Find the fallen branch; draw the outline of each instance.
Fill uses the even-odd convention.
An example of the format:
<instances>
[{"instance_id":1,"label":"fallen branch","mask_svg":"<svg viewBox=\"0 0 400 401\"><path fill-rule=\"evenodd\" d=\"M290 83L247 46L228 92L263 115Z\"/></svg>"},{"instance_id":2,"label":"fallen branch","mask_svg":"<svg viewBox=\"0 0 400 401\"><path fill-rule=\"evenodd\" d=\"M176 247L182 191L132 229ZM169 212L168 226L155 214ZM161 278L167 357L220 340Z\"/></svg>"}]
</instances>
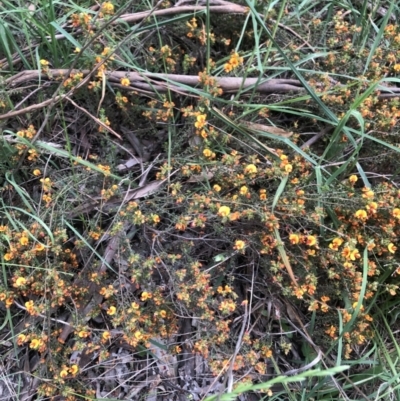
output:
<instances>
[{"instance_id":1,"label":"fallen branch","mask_svg":"<svg viewBox=\"0 0 400 401\"><path fill-rule=\"evenodd\" d=\"M142 22L151 17L157 17L171 16L179 14L189 13L194 15L201 12L208 12L218 14L240 14L244 15L250 12L248 7L225 1L217 1L218 5L214 5L210 4L208 8L204 5L180 6L176 6L165 9L157 10L153 9L151 10L128 14L123 14L110 23L113 25L117 25L123 23L134 23L139 21ZM289 32L303 42L302 48L306 44L314 53L315 50L310 43L305 40L299 34L289 27L272 19L268 19L273 23L277 23L279 27ZM10 64L14 66L21 61L21 54L27 54L32 51L32 46L39 46L41 42L37 42L28 47L26 47L19 52L14 53L11 57L12 60ZM4 69L11 67L7 58L0 59L0 64ZM62 40L67 37L63 34L58 34L54 36L55 40ZM82 33L82 29L76 29L75 31L70 33L72 37ZM50 37L45 38L50 42L54 40ZM105 21L99 18L99 22L103 22ZM260 14L263 19L264 15Z\"/></svg>"}]
</instances>

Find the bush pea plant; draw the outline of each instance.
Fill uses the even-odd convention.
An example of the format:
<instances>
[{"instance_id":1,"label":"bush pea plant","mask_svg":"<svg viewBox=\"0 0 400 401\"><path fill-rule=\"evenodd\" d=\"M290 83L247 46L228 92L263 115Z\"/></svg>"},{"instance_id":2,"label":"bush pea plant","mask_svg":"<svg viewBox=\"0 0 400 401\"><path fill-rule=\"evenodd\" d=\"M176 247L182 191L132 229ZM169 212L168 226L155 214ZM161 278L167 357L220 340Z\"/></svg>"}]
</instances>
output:
<instances>
[{"instance_id":1,"label":"bush pea plant","mask_svg":"<svg viewBox=\"0 0 400 401\"><path fill-rule=\"evenodd\" d=\"M0 142L0 252L2 269L0 283L0 395L6 400L113 400L212 399L327 400L383 400L399 398L398 300L400 281L399 95L400 45L399 7L393 2L219 0L64 2L37 2L3 1L0 5Z\"/></svg>"}]
</instances>

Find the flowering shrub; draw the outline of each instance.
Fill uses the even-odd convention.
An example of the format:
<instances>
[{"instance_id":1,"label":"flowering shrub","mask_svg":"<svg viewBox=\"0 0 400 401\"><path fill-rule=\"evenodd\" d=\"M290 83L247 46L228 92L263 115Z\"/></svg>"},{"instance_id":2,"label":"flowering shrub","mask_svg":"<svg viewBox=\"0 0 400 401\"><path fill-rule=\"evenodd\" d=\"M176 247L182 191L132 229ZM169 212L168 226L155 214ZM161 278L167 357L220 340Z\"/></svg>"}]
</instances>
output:
<instances>
[{"instance_id":1,"label":"flowering shrub","mask_svg":"<svg viewBox=\"0 0 400 401\"><path fill-rule=\"evenodd\" d=\"M59 136L48 130L41 113L14 130L1 169L6 178L1 189L4 213L0 226L0 250L4 275L0 283L0 309L12 328L2 339L1 348L13 339L17 356L24 353L34 356L39 397L98 398L92 377L126 351L136 371L150 371L149 359L157 362L156 375L169 380L182 377L182 362L195 355L215 381L227 372L242 382L264 380L274 356L296 354L297 333L286 337L288 320L314 344L328 347L343 341L340 358L350 359L373 338L373 305L380 296L395 297L399 290L400 194L391 162L398 159L399 98L371 85L399 73L400 27L389 23L382 31L382 46L357 46L361 30L341 9L324 26L328 31L326 56L304 56L302 48L311 45L295 37L287 44L288 54L285 60L271 39L250 30L240 35L231 25L238 15L221 18L220 25L197 14L184 21L166 20L176 31L163 41L171 26L146 37L128 63L124 58L133 53L134 39L124 40L136 30L122 31L116 16L123 4L103 1L95 13L75 12L68 14L71 27L89 43L85 49L71 48L65 57L81 57L79 68L64 75L57 96L71 102L52 116ZM221 89L223 80L245 75L257 81L271 63L273 74L290 72L282 60L300 64L309 88L335 118L321 117L310 95L257 93ZM36 59L35 72L51 82L58 59ZM322 21L312 15L307 29L318 46ZM165 74L194 73L195 85L178 84ZM165 27L142 15L144 27L138 26L138 34ZM173 374L162 364L153 344L169 356ZM166 19L169 2L163 2L156 11ZM125 378L133 386L138 386L143 376ZM319 142L304 140L312 129ZM12 110L11 95L0 106ZM302 325L307 319L314 321L312 327ZM62 149L51 141L55 135ZM338 74L344 64L349 71ZM388 162L374 165L386 156ZM120 74L110 80L113 70ZM359 61L368 57L368 66Z\"/></svg>"}]
</instances>

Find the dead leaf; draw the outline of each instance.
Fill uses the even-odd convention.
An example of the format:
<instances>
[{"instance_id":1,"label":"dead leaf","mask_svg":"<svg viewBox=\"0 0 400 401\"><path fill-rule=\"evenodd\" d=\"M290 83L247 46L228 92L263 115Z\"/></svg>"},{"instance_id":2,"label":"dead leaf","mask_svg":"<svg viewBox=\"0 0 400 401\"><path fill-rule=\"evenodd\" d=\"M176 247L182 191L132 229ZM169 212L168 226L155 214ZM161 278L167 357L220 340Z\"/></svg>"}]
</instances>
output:
<instances>
[{"instance_id":1,"label":"dead leaf","mask_svg":"<svg viewBox=\"0 0 400 401\"><path fill-rule=\"evenodd\" d=\"M240 125L241 125L252 130L253 131L259 131L269 133L278 136L282 137L287 138L291 137L293 134L293 132L289 132L285 130L278 127L254 123L246 121L240 121Z\"/></svg>"},{"instance_id":2,"label":"dead leaf","mask_svg":"<svg viewBox=\"0 0 400 401\"><path fill-rule=\"evenodd\" d=\"M177 358L172 354L168 352L167 347L166 341L158 337L153 337L149 342L149 348L156 360L157 365L162 376L171 377L171 378L176 377L177 371Z\"/></svg>"},{"instance_id":3,"label":"dead leaf","mask_svg":"<svg viewBox=\"0 0 400 401\"><path fill-rule=\"evenodd\" d=\"M116 167L119 172L123 172L130 169L131 168L136 165L142 163L142 159L141 158L133 157L131 158L123 163L124 164L120 164Z\"/></svg>"},{"instance_id":4,"label":"dead leaf","mask_svg":"<svg viewBox=\"0 0 400 401\"><path fill-rule=\"evenodd\" d=\"M206 171L208 172L203 172L202 174L196 175L191 176L186 182L189 183L195 183L200 182L207 181L211 180L214 176L214 174L210 171Z\"/></svg>"}]
</instances>

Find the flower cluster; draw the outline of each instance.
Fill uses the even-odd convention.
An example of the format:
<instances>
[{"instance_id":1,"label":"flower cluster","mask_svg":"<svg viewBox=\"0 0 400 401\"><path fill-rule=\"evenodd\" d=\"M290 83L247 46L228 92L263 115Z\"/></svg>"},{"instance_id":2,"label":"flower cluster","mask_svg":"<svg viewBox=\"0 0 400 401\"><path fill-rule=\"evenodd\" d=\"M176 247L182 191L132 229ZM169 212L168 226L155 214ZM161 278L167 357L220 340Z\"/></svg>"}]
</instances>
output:
<instances>
[{"instance_id":1,"label":"flower cluster","mask_svg":"<svg viewBox=\"0 0 400 401\"><path fill-rule=\"evenodd\" d=\"M227 63L224 64L224 71L228 73L234 70L243 64L243 57L239 56L240 55L236 52L234 52L230 57L230 58Z\"/></svg>"}]
</instances>

